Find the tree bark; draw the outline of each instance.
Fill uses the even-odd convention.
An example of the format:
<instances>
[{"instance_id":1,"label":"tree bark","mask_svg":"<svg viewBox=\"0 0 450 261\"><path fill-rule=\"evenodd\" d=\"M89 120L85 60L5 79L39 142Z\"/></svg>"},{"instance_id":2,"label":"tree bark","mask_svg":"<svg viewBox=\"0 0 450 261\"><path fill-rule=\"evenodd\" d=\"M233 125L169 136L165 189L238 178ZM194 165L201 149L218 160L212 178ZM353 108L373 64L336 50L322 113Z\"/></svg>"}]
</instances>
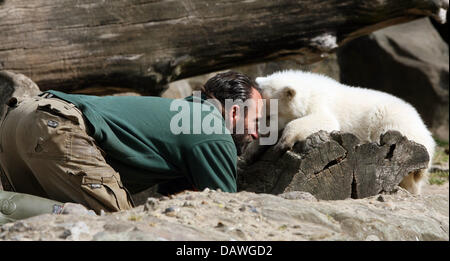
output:
<instances>
[{"instance_id":1,"label":"tree bark","mask_svg":"<svg viewBox=\"0 0 450 261\"><path fill-rule=\"evenodd\" d=\"M414 0L404 1L392 0L378 1L344 0L340 1L322 0L261 0L257 1L197 0L170 1L164 0L129 0L107 1L85 0L37 0L33 1L19 0L0 0L0 70L8 70L25 74L38 84L41 90L53 89L72 91L88 88L117 87L152 95L159 95L167 82L235 66L294 55L300 55L304 64L316 62L345 42L383 27L412 20L422 16L440 17L439 13L448 8L448 0Z\"/></svg>"},{"instance_id":2,"label":"tree bark","mask_svg":"<svg viewBox=\"0 0 450 261\"><path fill-rule=\"evenodd\" d=\"M292 150L287 152L281 157L274 160L270 149L255 163L249 166L241 163L238 173L238 190L263 193L278 194L293 191L303 191L311 193L318 199L333 200L352 198L363 198L385 192L394 192L399 183L408 173L428 167L429 156L424 146L409 140L396 131L389 131L380 137L380 144L372 143L361 143L357 137L349 133L334 132L330 134L324 131L320 131L308 137L304 142L296 144Z\"/></svg>"}]
</instances>

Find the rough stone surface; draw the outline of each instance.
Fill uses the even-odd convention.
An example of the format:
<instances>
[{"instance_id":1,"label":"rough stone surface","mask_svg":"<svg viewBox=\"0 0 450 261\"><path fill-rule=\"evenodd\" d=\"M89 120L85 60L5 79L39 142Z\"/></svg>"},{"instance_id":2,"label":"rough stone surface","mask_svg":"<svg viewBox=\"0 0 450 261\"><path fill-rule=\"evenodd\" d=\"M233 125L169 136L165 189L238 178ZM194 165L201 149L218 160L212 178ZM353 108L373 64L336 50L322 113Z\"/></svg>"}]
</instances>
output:
<instances>
[{"instance_id":1,"label":"rough stone surface","mask_svg":"<svg viewBox=\"0 0 450 261\"><path fill-rule=\"evenodd\" d=\"M98 216L73 214L65 215L44 215L3 225L0 229L0 240L165 240L219 240L223 241L236 240L408 240L449 240L449 224L448 185L445 193L414 196L399 188L396 194L384 194L362 199L352 199L332 201L314 200L312 196L305 199L301 197L279 196L247 192L227 193L211 190L199 192L184 192L168 198L150 198L147 203L131 210Z\"/></svg>"},{"instance_id":2,"label":"rough stone surface","mask_svg":"<svg viewBox=\"0 0 450 261\"><path fill-rule=\"evenodd\" d=\"M434 28L427 17L411 22L386 28L375 32L369 35L353 41L341 47L338 51L338 58L342 83L384 91L402 98L413 105L418 111L427 125L439 139L448 141L449 135L449 52L448 45Z\"/></svg>"},{"instance_id":3,"label":"rough stone surface","mask_svg":"<svg viewBox=\"0 0 450 261\"><path fill-rule=\"evenodd\" d=\"M8 71L0 71L0 114L3 118L4 107L5 103L12 97L21 97L23 98L35 96L41 92L38 86L30 79L26 76L22 74Z\"/></svg>"}]
</instances>

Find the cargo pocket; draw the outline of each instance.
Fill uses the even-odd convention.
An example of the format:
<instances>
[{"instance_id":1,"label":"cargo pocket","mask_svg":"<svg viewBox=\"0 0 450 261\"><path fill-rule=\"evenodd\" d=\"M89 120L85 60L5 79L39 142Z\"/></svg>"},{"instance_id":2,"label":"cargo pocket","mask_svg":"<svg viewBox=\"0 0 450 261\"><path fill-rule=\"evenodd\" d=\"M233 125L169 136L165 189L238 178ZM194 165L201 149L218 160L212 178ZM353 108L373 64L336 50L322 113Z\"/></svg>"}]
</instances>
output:
<instances>
[{"instance_id":1,"label":"cargo pocket","mask_svg":"<svg viewBox=\"0 0 450 261\"><path fill-rule=\"evenodd\" d=\"M62 161L68 161L71 155L71 141L74 132L81 132L80 119L83 116L75 110L70 104L57 100L42 99L38 101L38 104L34 116L35 125L31 131L31 135L36 138L35 143L30 156L34 157L50 159Z\"/></svg>"},{"instance_id":2,"label":"cargo pocket","mask_svg":"<svg viewBox=\"0 0 450 261\"><path fill-rule=\"evenodd\" d=\"M39 105L38 105L36 110L38 111L42 111L64 118L73 122L74 124L79 125L80 123L80 113L76 110L72 109L76 106L60 100L53 100L45 99L40 101L39 100Z\"/></svg>"},{"instance_id":3,"label":"cargo pocket","mask_svg":"<svg viewBox=\"0 0 450 261\"><path fill-rule=\"evenodd\" d=\"M35 117L35 124L32 130L30 130L30 134L34 139L33 147L31 147L30 156L31 157L50 159L61 161L66 161L69 159L70 149L70 142L71 136L70 132L73 127L73 123L56 115L43 111L37 110Z\"/></svg>"},{"instance_id":4,"label":"cargo pocket","mask_svg":"<svg viewBox=\"0 0 450 261\"><path fill-rule=\"evenodd\" d=\"M120 181L115 176L115 175L99 177L97 176L85 175L82 180L81 189L89 196L85 199L88 201L89 206L97 212L98 212L102 209L106 211L115 211L131 209L133 206L131 199L131 197Z\"/></svg>"}]
</instances>

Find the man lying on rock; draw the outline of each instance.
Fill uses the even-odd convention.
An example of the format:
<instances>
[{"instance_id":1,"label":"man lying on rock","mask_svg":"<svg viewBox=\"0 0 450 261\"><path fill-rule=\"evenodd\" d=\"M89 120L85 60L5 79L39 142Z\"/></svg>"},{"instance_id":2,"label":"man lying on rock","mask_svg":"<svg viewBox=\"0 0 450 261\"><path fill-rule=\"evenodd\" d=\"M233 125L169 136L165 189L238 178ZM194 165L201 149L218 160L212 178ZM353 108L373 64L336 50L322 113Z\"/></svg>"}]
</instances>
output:
<instances>
[{"instance_id":1,"label":"man lying on rock","mask_svg":"<svg viewBox=\"0 0 450 261\"><path fill-rule=\"evenodd\" d=\"M257 125L262 109L260 89L248 76L235 72L224 72L216 75L206 82L200 95L178 100L155 97L127 96L99 96L68 94L57 91L46 91L36 97L19 100L13 98L8 103L9 108L0 130L0 164L15 191L32 195L0 191L0 199L7 210L4 217L23 216L13 212L20 209L26 211L19 203L34 207L33 214L39 214L39 203L44 207L43 212L58 212L57 202L72 202L81 204L98 213L102 210L108 212L130 209L134 206L130 193L137 193L158 184L160 194L171 194L186 190L220 189L225 192L236 192L237 157L251 141L258 138ZM225 107L225 99L248 101L248 103L236 103ZM234 133L239 123L244 126L244 133Z\"/></svg>"}]
</instances>

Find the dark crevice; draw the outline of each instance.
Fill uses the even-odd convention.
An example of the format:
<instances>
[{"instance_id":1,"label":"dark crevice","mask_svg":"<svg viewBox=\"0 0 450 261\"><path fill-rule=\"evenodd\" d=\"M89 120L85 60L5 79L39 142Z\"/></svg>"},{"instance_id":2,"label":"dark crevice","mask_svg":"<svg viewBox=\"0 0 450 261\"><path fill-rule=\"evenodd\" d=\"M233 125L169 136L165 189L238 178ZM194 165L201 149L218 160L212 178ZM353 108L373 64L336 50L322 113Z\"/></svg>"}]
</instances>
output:
<instances>
[{"instance_id":1,"label":"dark crevice","mask_svg":"<svg viewBox=\"0 0 450 261\"><path fill-rule=\"evenodd\" d=\"M392 144L390 147L389 151L385 158L386 159L387 159L391 160L393 156L393 153L396 147L396 144Z\"/></svg>"},{"instance_id":2,"label":"dark crevice","mask_svg":"<svg viewBox=\"0 0 450 261\"><path fill-rule=\"evenodd\" d=\"M331 161L327 164L325 165L323 169L317 172L314 173L316 174L320 173L322 172L327 169L328 169L333 166L338 164L343 161L346 157L346 154L345 156L337 158L337 159Z\"/></svg>"},{"instance_id":3,"label":"dark crevice","mask_svg":"<svg viewBox=\"0 0 450 261\"><path fill-rule=\"evenodd\" d=\"M339 163L339 159L334 159L336 160L333 160L326 165L323 169L322 171L327 169L334 165L338 164Z\"/></svg>"},{"instance_id":4,"label":"dark crevice","mask_svg":"<svg viewBox=\"0 0 450 261\"><path fill-rule=\"evenodd\" d=\"M352 187L351 190L351 198L353 199L357 199L358 197L357 184L356 180L355 175L353 175L353 179L351 187Z\"/></svg>"}]
</instances>

